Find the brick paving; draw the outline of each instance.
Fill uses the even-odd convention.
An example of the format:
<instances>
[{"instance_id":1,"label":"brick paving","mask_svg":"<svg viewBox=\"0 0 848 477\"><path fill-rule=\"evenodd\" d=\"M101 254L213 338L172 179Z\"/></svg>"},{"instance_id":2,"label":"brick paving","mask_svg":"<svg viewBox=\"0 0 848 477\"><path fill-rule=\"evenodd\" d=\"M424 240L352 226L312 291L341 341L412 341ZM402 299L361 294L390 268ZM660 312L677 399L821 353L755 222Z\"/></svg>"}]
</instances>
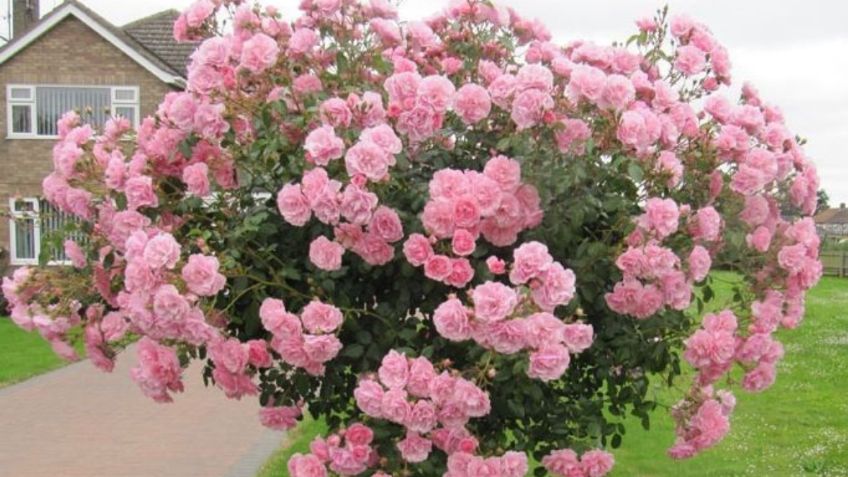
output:
<instances>
[{"instance_id":1,"label":"brick paving","mask_svg":"<svg viewBox=\"0 0 848 477\"><path fill-rule=\"evenodd\" d=\"M175 395L175 403L158 404L143 396L129 376L129 369L135 365L135 351L132 347L119 357L115 370L110 374L100 372L87 362L76 363L61 369L0 390L0 476L33 477L253 477L263 462L282 441L282 433L264 429L257 421L257 401L252 398L236 401L226 399L220 390L203 386L198 362L184 373L185 392Z\"/></svg>"}]
</instances>

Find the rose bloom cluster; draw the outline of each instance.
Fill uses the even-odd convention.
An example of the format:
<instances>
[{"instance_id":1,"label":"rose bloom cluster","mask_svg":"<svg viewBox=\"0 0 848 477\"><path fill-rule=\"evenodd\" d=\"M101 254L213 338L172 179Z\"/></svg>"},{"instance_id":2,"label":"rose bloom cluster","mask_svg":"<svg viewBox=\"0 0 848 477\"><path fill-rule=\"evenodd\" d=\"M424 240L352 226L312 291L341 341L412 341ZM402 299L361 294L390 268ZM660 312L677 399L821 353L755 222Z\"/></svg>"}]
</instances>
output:
<instances>
[{"instance_id":1,"label":"rose bloom cluster","mask_svg":"<svg viewBox=\"0 0 848 477\"><path fill-rule=\"evenodd\" d=\"M375 467L380 457L371 445L374 438L374 434L371 428L361 423L354 423L349 427L326 438L318 437L310 443L310 453L306 454L296 453L288 460L288 472L293 477L320 477L328 475L328 469L339 476L351 476L360 474L370 467ZM378 472L373 475L386 475Z\"/></svg>"},{"instance_id":2,"label":"rose bloom cluster","mask_svg":"<svg viewBox=\"0 0 848 477\"><path fill-rule=\"evenodd\" d=\"M506 401L516 380L551 397L522 412L523 432L511 434L527 452L546 450L541 466L562 477L600 477L612 469L612 455L594 447L610 434L593 435L582 422L564 422L592 439L552 436L544 419L584 395L594 404L624 395L618 376L645 369L645 362L616 351L625 337L644 347L682 341L684 358L696 371L691 387L673 410L677 439L669 455L686 459L714 445L729 432L735 398L717 384L738 367L744 374L740 388L757 393L772 385L783 350L774 332L800 325L807 292L822 275L813 214L819 182L816 171L778 109L745 84L739 101L725 97L731 81L729 54L705 26L684 16L641 19L633 42L610 47L582 41L556 45L542 23L490 2L456 0L426 21L399 22L396 7L386 0L301 0L299 18L286 20L279 10L238 0L196 0L174 24L174 38L199 42L188 69L186 91L167 94L156 112L133 129L127 119L111 118L98 133L75 112L59 120L53 172L42 182L46 200L76 218L81 236L63 244L72 267L20 269L2 282L15 324L40 333L63 358L77 357L69 339L81 328L87 355L97 367L110 372L121 349L133 338L139 361L130 374L145 395L164 403L183 390L181 363L200 356L213 383L231 398L258 395L260 422L276 430L294 427L305 409L332 422L334 432L288 462L291 476L427 474L517 476L530 472L527 454L501 448L517 416ZM687 329L668 329L699 297L719 256L740 271L746 290L731 309L704 316ZM228 28L218 29L217 18L229 15Z\"/></svg>"},{"instance_id":3,"label":"rose bloom cluster","mask_svg":"<svg viewBox=\"0 0 848 477\"><path fill-rule=\"evenodd\" d=\"M406 431L405 438L397 443L397 447L404 461L411 463L420 463L427 459L434 445L449 455L458 452L474 452L478 445L477 439L464 427L470 419L482 417L490 413L491 407L488 394L473 383L446 370L438 373L432 363L425 357L411 359L393 350L383 358L376 376L363 378L353 393L358 408L369 417L388 421L404 427Z\"/></svg>"},{"instance_id":4,"label":"rose bloom cluster","mask_svg":"<svg viewBox=\"0 0 848 477\"><path fill-rule=\"evenodd\" d=\"M259 313L263 326L273 335L269 346L277 352L283 361L294 367L302 368L314 376L322 376L325 370L325 363L335 358L343 345L334 333L342 324L344 317L341 311L333 305L326 304L316 299L307 304L302 310L299 317L287 311L282 300L269 298L261 304Z\"/></svg>"},{"instance_id":5,"label":"rose bloom cluster","mask_svg":"<svg viewBox=\"0 0 848 477\"><path fill-rule=\"evenodd\" d=\"M522 183L520 165L517 161L498 155L487 162L482 173L470 170L463 171L443 169L436 172L429 184L429 199L420 218L429 238L421 234L411 234L404 244L403 250L407 261L415 267L423 266L425 277L462 289L473 279L474 271L468 258L473 254L480 236L493 245L504 247L514 243L522 231L539 225L543 217L538 191L531 185ZM454 256L435 252L433 245L447 238L451 240L450 251Z\"/></svg>"},{"instance_id":6,"label":"rose bloom cluster","mask_svg":"<svg viewBox=\"0 0 848 477\"><path fill-rule=\"evenodd\" d=\"M508 276L513 287L494 281L488 281L468 291L473 307L468 307L456 297L451 297L436 308L432 318L437 332L448 340L459 342L472 339L481 346L507 355L529 350L528 376L545 381L560 379L570 364L570 353L579 353L591 346L593 338L593 326L581 323L565 323L552 314L557 306L569 304L575 293L575 274L553 260L546 246L538 242L528 242L515 249L514 262Z\"/></svg>"},{"instance_id":7,"label":"rose bloom cluster","mask_svg":"<svg viewBox=\"0 0 848 477\"><path fill-rule=\"evenodd\" d=\"M611 454L601 450L593 450L585 452L583 455L579 456L571 449L560 449L552 452L542 459L542 464L547 471L556 476L563 477L601 477L609 473L614 464L614 459Z\"/></svg>"}]
</instances>

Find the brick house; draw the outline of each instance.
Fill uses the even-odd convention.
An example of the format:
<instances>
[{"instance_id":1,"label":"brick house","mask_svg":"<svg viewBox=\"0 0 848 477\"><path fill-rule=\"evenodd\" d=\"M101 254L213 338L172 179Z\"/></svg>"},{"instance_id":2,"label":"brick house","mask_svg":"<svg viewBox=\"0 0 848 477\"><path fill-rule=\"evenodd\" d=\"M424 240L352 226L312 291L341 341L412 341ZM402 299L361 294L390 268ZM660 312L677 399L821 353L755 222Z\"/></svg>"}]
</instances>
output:
<instances>
[{"instance_id":1,"label":"brick house","mask_svg":"<svg viewBox=\"0 0 848 477\"><path fill-rule=\"evenodd\" d=\"M829 208L818 213L814 218L819 235L824 239L831 241L836 241L848 238L848 209L843 202L839 208Z\"/></svg>"},{"instance_id":2,"label":"brick house","mask_svg":"<svg viewBox=\"0 0 848 477\"><path fill-rule=\"evenodd\" d=\"M0 202L0 248L7 250L8 262L13 266L37 263L44 237L63 227L68 218L40 199L42 179L53 169L51 154L56 135L56 121L67 110L77 110L86 121L98 127L111 115L122 115L137 125L140 118L153 114L164 94L184 87L187 61L195 45L175 43L172 36L172 25L178 13L171 9L117 28L78 1L65 1L38 21L38 0L13 0L13 39L0 50ZM51 249L44 252L54 261L64 261L61 250Z\"/></svg>"}]
</instances>

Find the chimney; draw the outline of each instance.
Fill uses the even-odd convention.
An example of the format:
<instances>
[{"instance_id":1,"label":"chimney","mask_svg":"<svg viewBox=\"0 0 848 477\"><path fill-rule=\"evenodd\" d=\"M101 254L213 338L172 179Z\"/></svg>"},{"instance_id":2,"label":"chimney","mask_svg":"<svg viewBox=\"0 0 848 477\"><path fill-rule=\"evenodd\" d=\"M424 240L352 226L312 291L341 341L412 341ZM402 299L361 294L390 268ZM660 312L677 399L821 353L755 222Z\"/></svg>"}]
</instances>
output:
<instances>
[{"instance_id":1,"label":"chimney","mask_svg":"<svg viewBox=\"0 0 848 477\"><path fill-rule=\"evenodd\" d=\"M18 38L28 31L39 19L39 0L13 0L12 15L12 38Z\"/></svg>"}]
</instances>

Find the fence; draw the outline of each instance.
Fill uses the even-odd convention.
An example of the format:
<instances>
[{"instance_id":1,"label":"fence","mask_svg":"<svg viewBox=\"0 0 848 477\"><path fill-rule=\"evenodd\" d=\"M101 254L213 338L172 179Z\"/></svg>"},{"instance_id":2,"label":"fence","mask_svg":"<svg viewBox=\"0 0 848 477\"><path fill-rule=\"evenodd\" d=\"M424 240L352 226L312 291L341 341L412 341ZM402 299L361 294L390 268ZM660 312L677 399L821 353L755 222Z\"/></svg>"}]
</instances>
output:
<instances>
[{"instance_id":1,"label":"fence","mask_svg":"<svg viewBox=\"0 0 848 477\"><path fill-rule=\"evenodd\" d=\"M842 277L848 277L848 252L844 251L823 251L819 254L822 262L824 274L827 275Z\"/></svg>"}]
</instances>

